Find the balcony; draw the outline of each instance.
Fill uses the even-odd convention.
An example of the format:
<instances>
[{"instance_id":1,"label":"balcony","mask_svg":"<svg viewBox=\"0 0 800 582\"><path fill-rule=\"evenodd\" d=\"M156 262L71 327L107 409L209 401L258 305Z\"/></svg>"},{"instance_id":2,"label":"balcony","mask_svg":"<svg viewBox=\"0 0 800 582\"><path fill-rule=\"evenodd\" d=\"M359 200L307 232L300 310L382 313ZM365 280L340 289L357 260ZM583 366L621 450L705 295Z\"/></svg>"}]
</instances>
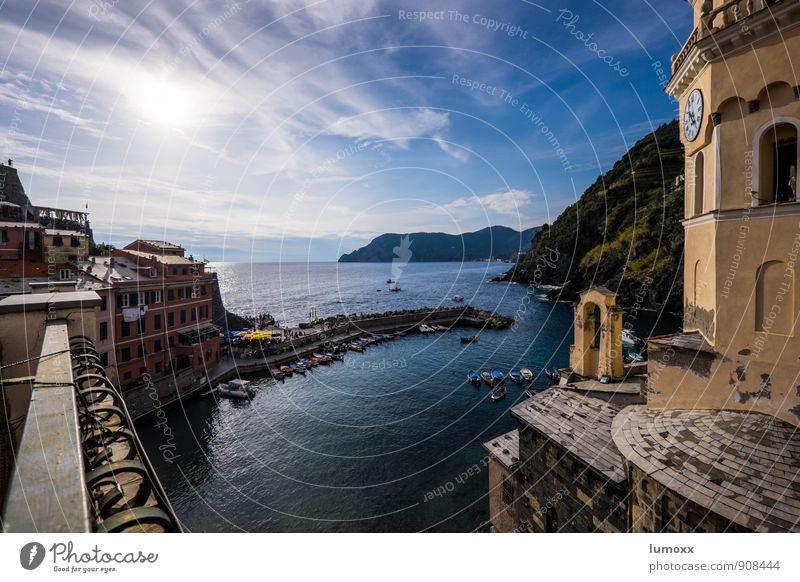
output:
<instances>
[{"instance_id":1,"label":"balcony","mask_svg":"<svg viewBox=\"0 0 800 582\"><path fill-rule=\"evenodd\" d=\"M177 532L181 528L136 433L125 405L118 391L107 378L91 339L80 334L94 329L94 308L101 303L95 292L65 292L12 296L0 301L0 335L3 339L3 356L0 383L5 406L0 412L0 435L0 493L4 498L0 524L4 532Z\"/></svg>"}]
</instances>

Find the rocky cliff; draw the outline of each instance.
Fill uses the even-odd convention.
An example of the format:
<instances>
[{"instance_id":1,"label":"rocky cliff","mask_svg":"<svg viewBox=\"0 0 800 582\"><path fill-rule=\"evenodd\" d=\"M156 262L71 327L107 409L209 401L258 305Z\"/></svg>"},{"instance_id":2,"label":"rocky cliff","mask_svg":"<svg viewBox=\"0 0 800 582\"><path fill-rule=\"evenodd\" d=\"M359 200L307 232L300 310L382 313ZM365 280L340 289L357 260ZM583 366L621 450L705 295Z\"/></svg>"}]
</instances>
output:
<instances>
[{"instance_id":1,"label":"rocky cliff","mask_svg":"<svg viewBox=\"0 0 800 582\"><path fill-rule=\"evenodd\" d=\"M684 192L682 176L684 165L683 149L679 139L678 122L674 121L659 128L636 143L614 166L587 189L576 203L568 207L551 226L545 225L534 238L530 249L506 275L504 279L537 286L554 285L561 289L549 292L552 298L575 300L580 291L592 285L603 285L618 293L621 305L682 311L682 303L683 198Z\"/></svg>"}]
</instances>

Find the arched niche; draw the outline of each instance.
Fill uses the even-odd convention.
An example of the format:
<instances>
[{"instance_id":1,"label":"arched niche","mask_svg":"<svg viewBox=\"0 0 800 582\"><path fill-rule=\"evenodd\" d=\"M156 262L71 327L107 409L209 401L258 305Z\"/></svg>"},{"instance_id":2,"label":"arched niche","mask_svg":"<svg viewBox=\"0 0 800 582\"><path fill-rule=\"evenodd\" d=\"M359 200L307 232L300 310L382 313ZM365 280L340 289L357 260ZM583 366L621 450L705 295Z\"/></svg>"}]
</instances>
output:
<instances>
[{"instance_id":1,"label":"arched niche","mask_svg":"<svg viewBox=\"0 0 800 582\"><path fill-rule=\"evenodd\" d=\"M753 160L753 206L797 201L796 175L800 164L800 148L798 148L798 135L800 135L800 120L793 117L775 117L769 122L763 125L756 131L752 142Z\"/></svg>"}]
</instances>

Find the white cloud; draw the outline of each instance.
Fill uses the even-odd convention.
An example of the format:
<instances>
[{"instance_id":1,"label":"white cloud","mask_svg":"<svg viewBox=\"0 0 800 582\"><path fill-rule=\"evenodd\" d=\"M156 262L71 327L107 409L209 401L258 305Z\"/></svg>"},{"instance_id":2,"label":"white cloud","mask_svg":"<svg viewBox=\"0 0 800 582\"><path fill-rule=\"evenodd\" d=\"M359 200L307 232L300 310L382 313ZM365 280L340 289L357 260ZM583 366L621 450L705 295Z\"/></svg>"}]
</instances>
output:
<instances>
[{"instance_id":1,"label":"white cloud","mask_svg":"<svg viewBox=\"0 0 800 582\"><path fill-rule=\"evenodd\" d=\"M515 189L507 190L481 196L464 197L458 198L443 206L442 209L447 212L456 212L463 209L476 209L497 214L515 216L522 216L526 215L527 206L531 201L534 195L530 191Z\"/></svg>"}]
</instances>

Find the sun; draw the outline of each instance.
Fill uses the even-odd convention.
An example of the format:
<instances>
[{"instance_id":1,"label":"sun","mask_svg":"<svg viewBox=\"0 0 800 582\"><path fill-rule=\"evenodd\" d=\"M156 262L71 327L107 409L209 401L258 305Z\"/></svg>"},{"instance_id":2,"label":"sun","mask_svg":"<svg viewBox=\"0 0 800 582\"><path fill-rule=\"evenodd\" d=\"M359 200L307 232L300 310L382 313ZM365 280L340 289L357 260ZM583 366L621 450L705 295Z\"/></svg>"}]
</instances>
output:
<instances>
[{"instance_id":1,"label":"sun","mask_svg":"<svg viewBox=\"0 0 800 582\"><path fill-rule=\"evenodd\" d=\"M143 119L149 122L166 127L176 128L184 126L190 120L192 113L193 100L190 91L174 82L160 79L149 79L140 86L137 104Z\"/></svg>"}]
</instances>

